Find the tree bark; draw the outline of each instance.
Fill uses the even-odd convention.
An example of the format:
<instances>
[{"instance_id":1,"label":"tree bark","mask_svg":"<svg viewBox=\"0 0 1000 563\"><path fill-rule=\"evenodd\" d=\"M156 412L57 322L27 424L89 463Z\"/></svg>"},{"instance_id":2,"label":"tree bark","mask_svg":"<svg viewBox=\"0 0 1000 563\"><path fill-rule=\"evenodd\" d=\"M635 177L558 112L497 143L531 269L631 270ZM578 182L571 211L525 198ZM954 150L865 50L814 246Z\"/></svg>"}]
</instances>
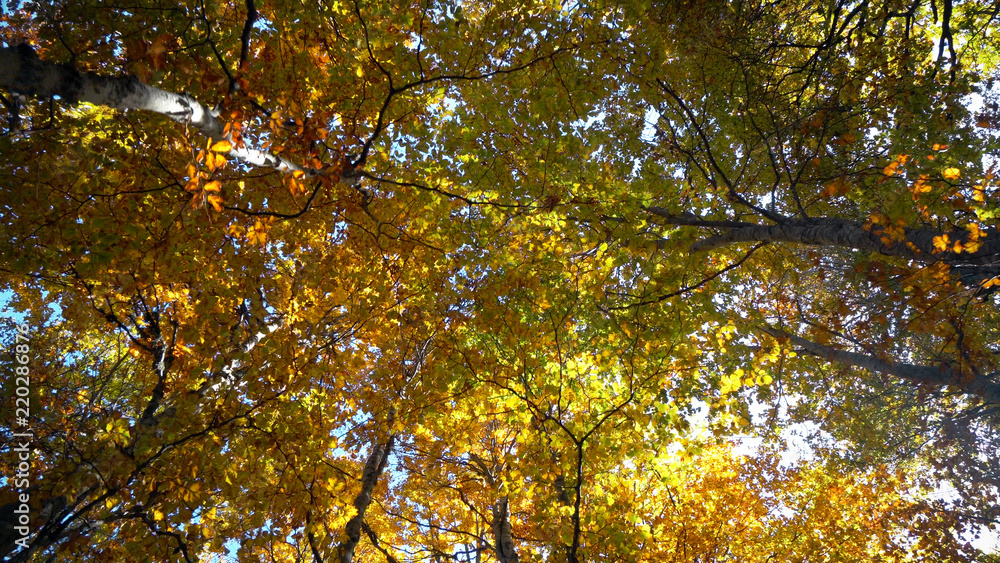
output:
<instances>
[{"instance_id":1,"label":"tree bark","mask_svg":"<svg viewBox=\"0 0 1000 563\"><path fill-rule=\"evenodd\" d=\"M170 92L142 83L137 77L129 75L110 77L77 70L71 66L42 61L31 47L22 44L15 47L0 48L0 87L25 95L43 97L58 97L70 103L84 102L119 109L136 109L158 113L196 129L211 140L213 144L223 141L230 141L232 146L228 153L229 157L257 167L271 168L280 172L301 172L311 177L325 174L321 170L307 169L277 155L265 151L237 145L210 109L189 95ZM339 180L353 182L354 176L343 175Z\"/></svg>"},{"instance_id":2,"label":"tree bark","mask_svg":"<svg viewBox=\"0 0 1000 563\"><path fill-rule=\"evenodd\" d=\"M372 500L372 494L380 476L384 470L394 442L394 435L390 434L386 442L382 444L376 442L371 453L366 461L362 476L362 489L355 498L354 505L357 512L349 521L345 527L346 539L339 545L337 558L340 563L352 563L355 550L360 539L366 511ZM395 412L391 412L388 425L391 429Z\"/></svg>"},{"instance_id":3,"label":"tree bark","mask_svg":"<svg viewBox=\"0 0 1000 563\"><path fill-rule=\"evenodd\" d=\"M882 225L866 225L857 222L839 218L789 219L777 225L756 225L731 228L722 234L703 239L692 246L692 251L710 250L737 242L789 242L817 246L832 246L877 252L884 255L896 256L925 263L942 262L956 264L994 265L1000 252L1000 238L993 229L986 232L986 236L977 241L981 245L973 252L953 250L956 241L964 247L971 243L970 238L971 233L965 230L955 230L946 232L929 229L903 228L902 238L891 236ZM935 249L935 239L942 240L946 236L948 241L944 250Z\"/></svg>"},{"instance_id":4,"label":"tree bark","mask_svg":"<svg viewBox=\"0 0 1000 563\"><path fill-rule=\"evenodd\" d=\"M715 220L687 214L673 214L664 208L650 207L645 210L672 225L720 229L722 233L701 239L690 246L691 252L709 251L740 242L771 243L793 243L814 246L844 248L872 252L919 262L923 264L943 263L953 268L953 273L966 287L977 287L1000 275L1000 233L995 228L983 229L977 239L973 239L973 233L964 229L945 231L923 228L901 228L897 231L879 224L870 224L839 218L784 219L773 225L763 225L739 221Z\"/></svg>"},{"instance_id":5,"label":"tree bark","mask_svg":"<svg viewBox=\"0 0 1000 563\"><path fill-rule=\"evenodd\" d=\"M955 242L965 246L973 243L970 232L963 229L948 231L925 229L903 228L900 236L894 236L882 225L870 224L839 218L786 219L775 225L763 225L734 221L718 221L687 215L674 215L661 208L651 207L646 210L664 219L669 224L702 227L721 228L724 232L700 240L692 245L691 252L707 251L741 242L781 242L820 246L829 246L869 251L926 263L943 262L953 265L969 265L992 266L1000 264L1000 234L994 229L985 229L977 242L981 245L973 252L954 250ZM941 240L947 235L947 247L941 251L935 247L935 239Z\"/></svg>"},{"instance_id":6,"label":"tree bark","mask_svg":"<svg viewBox=\"0 0 1000 563\"><path fill-rule=\"evenodd\" d=\"M493 516L492 527L495 543L495 549L499 563L519 563L519 558L515 549L511 529L508 498L505 494L504 496L500 497L492 509Z\"/></svg>"},{"instance_id":7,"label":"tree bark","mask_svg":"<svg viewBox=\"0 0 1000 563\"><path fill-rule=\"evenodd\" d=\"M881 373L919 384L926 384L938 387L951 386L958 388L964 393L978 397L990 404L1000 404L1000 385L992 381L996 374L992 373L984 376L978 376L962 372L959 367L939 368L884 360L874 356L841 350L811 341L796 335L765 325L760 329L775 338L788 340L808 353L831 362L857 367Z\"/></svg>"}]
</instances>

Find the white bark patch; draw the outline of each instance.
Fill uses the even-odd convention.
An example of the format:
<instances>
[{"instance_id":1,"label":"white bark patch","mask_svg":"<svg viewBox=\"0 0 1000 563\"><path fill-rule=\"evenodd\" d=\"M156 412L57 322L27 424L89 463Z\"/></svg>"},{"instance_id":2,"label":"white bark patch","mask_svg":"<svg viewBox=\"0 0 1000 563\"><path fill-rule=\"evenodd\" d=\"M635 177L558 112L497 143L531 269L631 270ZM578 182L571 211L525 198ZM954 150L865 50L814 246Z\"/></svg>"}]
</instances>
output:
<instances>
[{"instance_id":1,"label":"white bark patch","mask_svg":"<svg viewBox=\"0 0 1000 563\"><path fill-rule=\"evenodd\" d=\"M145 84L133 75L110 77L77 70L70 66L43 61L27 44L14 47L0 48L0 87L19 94L41 97L57 96L70 103L84 102L121 110L134 109L159 113L195 129L210 139L213 144L226 140L234 145L227 156L256 167L270 168L282 172L302 172L307 176L321 176L324 171L304 168L275 154L245 146L237 147L208 107L187 94L170 92Z\"/></svg>"}]
</instances>

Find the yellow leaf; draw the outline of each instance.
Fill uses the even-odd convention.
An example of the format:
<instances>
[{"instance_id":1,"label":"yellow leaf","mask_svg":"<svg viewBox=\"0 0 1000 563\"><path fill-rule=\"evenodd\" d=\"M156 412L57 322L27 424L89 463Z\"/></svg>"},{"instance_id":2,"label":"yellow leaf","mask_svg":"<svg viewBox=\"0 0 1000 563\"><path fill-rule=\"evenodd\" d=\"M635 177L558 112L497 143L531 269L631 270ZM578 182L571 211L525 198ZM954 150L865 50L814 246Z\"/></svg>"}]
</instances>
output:
<instances>
[{"instance_id":1,"label":"yellow leaf","mask_svg":"<svg viewBox=\"0 0 1000 563\"><path fill-rule=\"evenodd\" d=\"M973 200L979 203L985 203L985 190L982 185L978 185L973 188L973 195L972 193Z\"/></svg>"},{"instance_id":2,"label":"yellow leaf","mask_svg":"<svg viewBox=\"0 0 1000 563\"><path fill-rule=\"evenodd\" d=\"M215 152L228 153L232 148L232 144L227 140L222 140L212 145L211 150Z\"/></svg>"},{"instance_id":3,"label":"yellow leaf","mask_svg":"<svg viewBox=\"0 0 1000 563\"><path fill-rule=\"evenodd\" d=\"M986 235L977 223L970 223L967 227L967 229L970 233L969 240L974 241L978 240Z\"/></svg>"},{"instance_id":4,"label":"yellow leaf","mask_svg":"<svg viewBox=\"0 0 1000 563\"><path fill-rule=\"evenodd\" d=\"M944 251L948 248L949 238L947 234L942 234L933 238L933 244L935 251L940 252Z\"/></svg>"},{"instance_id":5,"label":"yellow leaf","mask_svg":"<svg viewBox=\"0 0 1000 563\"><path fill-rule=\"evenodd\" d=\"M159 521L164 519L164 515L161 511L154 509L153 512L153 516L155 521Z\"/></svg>"},{"instance_id":6,"label":"yellow leaf","mask_svg":"<svg viewBox=\"0 0 1000 563\"><path fill-rule=\"evenodd\" d=\"M212 194L207 197L208 203L214 208L216 212L222 212L223 208L222 201L222 197L218 195Z\"/></svg>"},{"instance_id":7,"label":"yellow leaf","mask_svg":"<svg viewBox=\"0 0 1000 563\"><path fill-rule=\"evenodd\" d=\"M246 234L246 238L251 244L255 243L263 245L267 240L266 227L259 221L255 221L254 226L249 229Z\"/></svg>"},{"instance_id":8,"label":"yellow leaf","mask_svg":"<svg viewBox=\"0 0 1000 563\"><path fill-rule=\"evenodd\" d=\"M914 184L913 189L914 195L922 193L926 193L932 191L932 186L927 183L927 175L922 174Z\"/></svg>"},{"instance_id":9,"label":"yellow leaf","mask_svg":"<svg viewBox=\"0 0 1000 563\"><path fill-rule=\"evenodd\" d=\"M954 180L959 178L961 174L960 170L957 168L951 167L946 169L942 173L943 177L948 180Z\"/></svg>"},{"instance_id":10,"label":"yellow leaf","mask_svg":"<svg viewBox=\"0 0 1000 563\"><path fill-rule=\"evenodd\" d=\"M203 188L205 192L217 192L221 190L221 183L218 181L212 181L205 184Z\"/></svg>"}]
</instances>

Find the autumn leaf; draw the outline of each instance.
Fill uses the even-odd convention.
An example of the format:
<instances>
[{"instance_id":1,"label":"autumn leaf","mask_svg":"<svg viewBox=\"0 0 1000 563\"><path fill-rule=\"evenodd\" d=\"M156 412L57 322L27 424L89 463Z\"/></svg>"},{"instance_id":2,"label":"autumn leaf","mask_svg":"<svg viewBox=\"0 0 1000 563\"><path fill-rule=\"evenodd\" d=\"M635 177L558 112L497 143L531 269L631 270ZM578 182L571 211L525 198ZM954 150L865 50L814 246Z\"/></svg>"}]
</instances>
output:
<instances>
[{"instance_id":1,"label":"autumn leaf","mask_svg":"<svg viewBox=\"0 0 1000 563\"><path fill-rule=\"evenodd\" d=\"M229 153L232 149L232 143L227 140L221 140L211 145L211 151L218 153Z\"/></svg>"},{"instance_id":2,"label":"autumn leaf","mask_svg":"<svg viewBox=\"0 0 1000 563\"><path fill-rule=\"evenodd\" d=\"M797 0L757 8L717 2L607 5L603 3L330 3L315 11L282 2L175 3L166 11L141 0L130 6L61 2L58 11L10 12L0 54L1 128L0 282L6 298L0 378L14 400L7 403L11 430L32 432L30 554L13 539L0 547L4 559L74 561L185 560L488 561L978 561L984 551L965 542L996 503L997 383L996 223L989 158L994 141L968 132L989 111L996 33L993 5L975 0L955 4L947 39L935 10L874 3L831 11ZM930 500L945 483L955 494L946 511ZM0 505L15 506L21 489L11 477ZM962 102L983 97L983 112ZM946 50L961 45L961 65ZM0 514L6 531L20 524Z\"/></svg>"},{"instance_id":3,"label":"autumn leaf","mask_svg":"<svg viewBox=\"0 0 1000 563\"><path fill-rule=\"evenodd\" d=\"M821 197L825 198L842 196L848 193L852 185L848 178L840 177L831 182L826 185L824 190L821 193Z\"/></svg>"},{"instance_id":4,"label":"autumn leaf","mask_svg":"<svg viewBox=\"0 0 1000 563\"><path fill-rule=\"evenodd\" d=\"M221 212L223 209L222 201L223 201L221 196L213 194L207 196L207 202L214 208L216 212Z\"/></svg>"},{"instance_id":5,"label":"autumn leaf","mask_svg":"<svg viewBox=\"0 0 1000 563\"><path fill-rule=\"evenodd\" d=\"M167 48L166 44L171 40L170 36L166 34L161 34L151 44L146 51L146 58L155 70L163 70L166 66L166 56Z\"/></svg>"}]
</instances>

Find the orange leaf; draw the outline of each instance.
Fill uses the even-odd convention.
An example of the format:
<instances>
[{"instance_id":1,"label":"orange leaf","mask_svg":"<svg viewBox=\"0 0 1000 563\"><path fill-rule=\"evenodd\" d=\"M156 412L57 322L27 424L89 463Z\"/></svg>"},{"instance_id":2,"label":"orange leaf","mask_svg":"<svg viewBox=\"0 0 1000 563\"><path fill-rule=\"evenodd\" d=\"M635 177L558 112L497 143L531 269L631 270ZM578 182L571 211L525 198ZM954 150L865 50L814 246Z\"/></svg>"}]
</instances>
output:
<instances>
[{"instance_id":1,"label":"orange leaf","mask_svg":"<svg viewBox=\"0 0 1000 563\"><path fill-rule=\"evenodd\" d=\"M228 153L232 148L232 143L227 140L222 140L212 145L211 150L215 152Z\"/></svg>"},{"instance_id":2,"label":"orange leaf","mask_svg":"<svg viewBox=\"0 0 1000 563\"><path fill-rule=\"evenodd\" d=\"M852 143L856 140L856 136L851 133L846 133L831 141L835 145L842 146L847 145Z\"/></svg>"},{"instance_id":3,"label":"orange leaf","mask_svg":"<svg viewBox=\"0 0 1000 563\"><path fill-rule=\"evenodd\" d=\"M827 184L821 194L821 197L826 198L846 195L850 189L852 185L849 179L842 177L840 177Z\"/></svg>"},{"instance_id":4,"label":"orange leaf","mask_svg":"<svg viewBox=\"0 0 1000 563\"><path fill-rule=\"evenodd\" d=\"M223 208L222 203L222 197L218 195L212 194L207 197L208 203L214 208L216 212L222 212Z\"/></svg>"}]
</instances>

